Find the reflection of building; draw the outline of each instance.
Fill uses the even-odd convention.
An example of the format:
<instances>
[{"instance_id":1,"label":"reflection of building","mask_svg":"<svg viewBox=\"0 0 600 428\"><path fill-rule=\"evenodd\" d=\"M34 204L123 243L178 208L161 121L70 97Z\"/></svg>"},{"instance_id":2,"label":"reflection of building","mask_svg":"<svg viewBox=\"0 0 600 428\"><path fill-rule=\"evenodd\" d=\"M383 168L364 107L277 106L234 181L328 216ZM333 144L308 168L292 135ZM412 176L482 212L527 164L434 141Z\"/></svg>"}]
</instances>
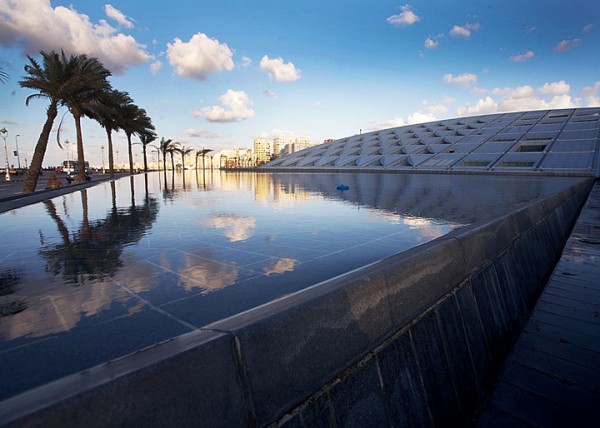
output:
<instances>
[{"instance_id":1,"label":"reflection of building","mask_svg":"<svg viewBox=\"0 0 600 428\"><path fill-rule=\"evenodd\" d=\"M268 139L260 138L254 138L254 153L256 156L257 165L261 165L270 161L271 156L270 143Z\"/></svg>"},{"instance_id":2,"label":"reflection of building","mask_svg":"<svg viewBox=\"0 0 600 428\"><path fill-rule=\"evenodd\" d=\"M257 174L254 188L255 196L255 200L262 201L268 201L270 197L271 183L271 176L264 174Z\"/></svg>"}]
</instances>

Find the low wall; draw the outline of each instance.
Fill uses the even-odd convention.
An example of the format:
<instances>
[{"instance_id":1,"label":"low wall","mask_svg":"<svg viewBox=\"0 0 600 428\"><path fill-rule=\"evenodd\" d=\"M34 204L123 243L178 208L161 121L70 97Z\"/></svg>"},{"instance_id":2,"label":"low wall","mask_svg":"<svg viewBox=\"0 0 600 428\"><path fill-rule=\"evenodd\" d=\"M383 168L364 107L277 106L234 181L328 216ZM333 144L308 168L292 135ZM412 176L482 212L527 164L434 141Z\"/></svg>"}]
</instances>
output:
<instances>
[{"instance_id":1,"label":"low wall","mask_svg":"<svg viewBox=\"0 0 600 428\"><path fill-rule=\"evenodd\" d=\"M459 229L439 239L193 332L35 389L0 404L0 423L59 426L151 425L156 426L263 426L267 425L310 426L334 422L339 426L447 425L464 423L477 407L490 385L554 264L594 181L582 179L580 183L497 219Z\"/></svg>"}]
</instances>

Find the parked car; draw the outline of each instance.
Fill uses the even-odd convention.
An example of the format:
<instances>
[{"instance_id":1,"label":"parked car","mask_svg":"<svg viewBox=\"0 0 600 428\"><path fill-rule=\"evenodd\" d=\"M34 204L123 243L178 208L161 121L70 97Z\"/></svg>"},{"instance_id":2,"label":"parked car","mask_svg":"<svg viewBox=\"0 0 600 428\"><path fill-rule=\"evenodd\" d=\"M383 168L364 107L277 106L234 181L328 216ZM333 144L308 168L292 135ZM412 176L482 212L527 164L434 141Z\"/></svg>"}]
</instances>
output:
<instances>
[{"instance_id":1,"label":"parked car","mask_svg":"<svg viewBox=\"0 0 600 428\"><path fill-rule=\"evenodd\" d=\"M79 174L79 172L69 172L67 175L66 179L68 183L72 183L77 177ZM85 178L88 182L92 180L92 179L91 175L87 172L85 174Z\"/></svg>"}]
</instances>

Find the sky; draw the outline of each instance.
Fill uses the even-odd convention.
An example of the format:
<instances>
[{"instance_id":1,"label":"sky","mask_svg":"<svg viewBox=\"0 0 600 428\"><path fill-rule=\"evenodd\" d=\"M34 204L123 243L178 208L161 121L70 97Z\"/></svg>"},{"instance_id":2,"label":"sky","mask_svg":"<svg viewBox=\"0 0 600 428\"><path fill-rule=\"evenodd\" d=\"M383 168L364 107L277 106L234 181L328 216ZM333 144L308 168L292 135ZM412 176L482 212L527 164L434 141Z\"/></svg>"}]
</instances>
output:
<instances>
[{"instance_id":1,"label":"sky","mask_svg":"<svg viewBox=\"0 0 600 428\"><path fill-rule=\"evenodd\" d=\"M0 127L6 127L10 164L18 164L12 153L18 143L22 163L31 156L46 117L47 99L33 99L26 107L25 100L33 91L19 87L28 55L40 59L39 52L53 50L96 57L113 73L109 80L115 89L128 92L138 106L146 110L156 127L158 138L169 138L195 149L210 148L216 151L238 147L252 147L253 138L308 137L315 144L368 131L457 117L511 111L600 106L600 17L597 0L546 0L462 1L432 0L405 2L382 0L177 0L173 1L91 0L0 0L0 66L10 79L0 85ZM107 135L94 121L83 120L86 159L98 166ZM43 165L57 165L75 154L58 145L56 130L65 110L59 112ZM59 139L76 142L73 118L66 113ZM121 133L114 136L118 162L126 162L126 137Z\"/></svg>"}]
</instances>

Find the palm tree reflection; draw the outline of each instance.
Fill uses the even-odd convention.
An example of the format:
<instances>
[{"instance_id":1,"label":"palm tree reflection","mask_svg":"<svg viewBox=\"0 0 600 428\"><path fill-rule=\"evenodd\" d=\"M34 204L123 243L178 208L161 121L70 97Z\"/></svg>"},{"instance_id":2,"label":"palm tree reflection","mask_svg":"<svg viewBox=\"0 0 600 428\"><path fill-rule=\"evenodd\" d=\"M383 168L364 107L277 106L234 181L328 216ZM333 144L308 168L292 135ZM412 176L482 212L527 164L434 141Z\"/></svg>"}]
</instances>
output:
<instances>
[{"instance_id":1,"label":"palm tree reflection","mask_svg":"<svg viewBox=\"0 0 600 428\"><path fill-rule=\"evenodd\" d=\"M65 223L59 214L53 201L49 200L44 202L47 212L56 223L62 242L48 247L42 247L40 253L47 263L46 270L55 275L63 275L65 282L78 286L82 286L87 282L101 281L114 276L123 265L121 256L124 246L138 242L156 220L159 206L156 200L147 194L142 205L135 205L134 193L132 188L132 201L129 207L121 209L116 206L115 185L111 183L113 207L104 219L89 221L87 190L81 190L81 198L83 218L81 225L76 231L70 232Z\"/></svg>"}]
</instances>

